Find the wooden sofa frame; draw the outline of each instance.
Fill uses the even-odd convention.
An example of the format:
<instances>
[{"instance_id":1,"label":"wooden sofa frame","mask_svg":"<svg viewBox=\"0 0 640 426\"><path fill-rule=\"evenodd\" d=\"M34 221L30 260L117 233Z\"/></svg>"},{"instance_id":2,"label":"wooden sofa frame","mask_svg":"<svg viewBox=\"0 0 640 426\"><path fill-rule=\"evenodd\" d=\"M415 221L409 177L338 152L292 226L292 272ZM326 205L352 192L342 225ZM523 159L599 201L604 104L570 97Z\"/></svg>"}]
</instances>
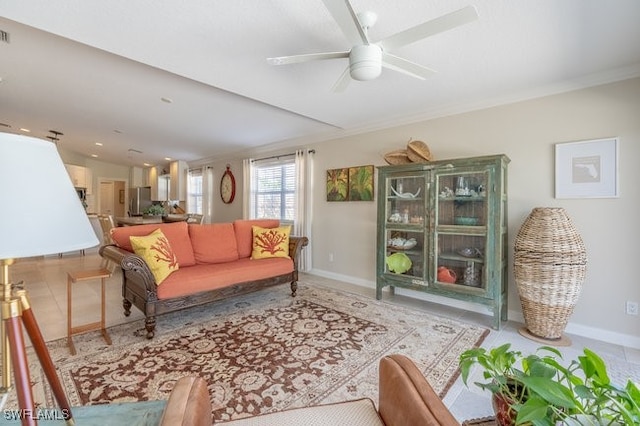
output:
<instances>
[{"instance_id":1,"label":"wooden sofa frame","mask_svg":"<svg viewBox=\"0 0 640 426\"><path fill-rule=\"evenodd\" d=\"M308 243L307 237L301 237L291 236L289 243L289 255L293 261L294 267L293 272L255 281L237 283L230 286L167 299L159 299L157 295L157 287L153 276L145 261L134 253L122 249L114 245L106 245L101 247L99 252L102 257L111 261L120 266L122 270L122 291L124 312L125 316L130 316L132 304L140 309L145 315L145 326L147 339L152 339L155 333L156 321L156 316L167 313L200 305L234 296L246 294L272 286L289 282L293 298L296 294L298 275L298 263L301 251Z\"/></svg>"}]
</instances>

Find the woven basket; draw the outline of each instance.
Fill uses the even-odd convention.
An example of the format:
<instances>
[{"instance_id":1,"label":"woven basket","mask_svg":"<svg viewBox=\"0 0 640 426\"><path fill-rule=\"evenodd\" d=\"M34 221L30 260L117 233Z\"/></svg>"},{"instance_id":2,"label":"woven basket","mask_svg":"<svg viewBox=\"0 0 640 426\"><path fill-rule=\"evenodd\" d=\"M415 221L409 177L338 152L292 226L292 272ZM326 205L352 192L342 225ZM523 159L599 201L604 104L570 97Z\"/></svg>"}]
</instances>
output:
<instances>
[{"instance_id":1,"label":"woven basket","mask_svg":"<svg viewBox=\"0 0 640 426\"><path fill-rule=\"evenodd\" d=\"M585 277L587 260L585 246L578 232L563 208L534 208L519 230L515 240L514 273L527 330L534 335L549 340L560 339L580 294Z\"/></svg>"},{"instance_id":2,"label":"woven basket","mask_svg":"<svg viewBox=\"0 0 640 426\"><path fill-rule=\"evenodd\" d=\"M408 158L406 149L398 149L385 154L384 157L385 161L390 165L395 165L408 164L412 161Z\"/></svg>"}]
</instances>

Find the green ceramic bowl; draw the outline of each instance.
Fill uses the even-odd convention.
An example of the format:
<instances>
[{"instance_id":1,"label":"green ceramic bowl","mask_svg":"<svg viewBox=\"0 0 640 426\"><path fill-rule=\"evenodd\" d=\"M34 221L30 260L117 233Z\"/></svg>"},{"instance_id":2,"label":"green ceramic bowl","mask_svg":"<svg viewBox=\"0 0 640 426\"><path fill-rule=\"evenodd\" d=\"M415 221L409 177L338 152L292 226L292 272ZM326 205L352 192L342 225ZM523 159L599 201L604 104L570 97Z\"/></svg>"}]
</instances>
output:
<instances>
[{"instance_id":1,"label":"green ceramic bowl","mask_svg":"<svg viewBox=\"0 0 640 426\"><path fill-rule=\"evenodd\" d=\"M455 217L454 220L454 224L457 225L471 226L478 225L479 221L479 219L475 217L465 217L461 216L459 217Z\"/></svg>"}]
</instances>

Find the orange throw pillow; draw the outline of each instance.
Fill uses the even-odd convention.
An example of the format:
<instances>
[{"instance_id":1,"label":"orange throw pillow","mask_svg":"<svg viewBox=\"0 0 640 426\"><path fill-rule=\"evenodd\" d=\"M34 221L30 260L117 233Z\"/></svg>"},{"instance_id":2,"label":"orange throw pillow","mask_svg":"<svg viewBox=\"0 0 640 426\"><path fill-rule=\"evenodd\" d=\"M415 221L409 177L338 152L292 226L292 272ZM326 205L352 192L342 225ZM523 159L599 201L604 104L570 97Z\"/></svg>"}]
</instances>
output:
<instances>
[{"instance_id":1,"label":"orange throw pillow","mask_svg":"<svg viewBox=\"0 0 640 426\"><path fill-rule=\"evenodd\" d=\"M258 259L279 257L286 258L290 258L289 253L289 244L290 226L283 226L275 228L263 228L256 226L252 226L253 240L251 259Z\"/></svg>"},{"instance_id":2,"label":"orange throw pillow","mask_svg":"<svg viewBox=\"0 0 640 426\"><path fill-rule=\"evenodd\" d=\"M166 237L159 228L146 236L131 236L130 241L133 249L136 254L146 261L155 279L157 285L161 284L168 276L179 268L177 258Z\"/></svg>"},{"instance_id":3,"label":"orange throw pillow","mask_svg":"<svg viewBox=\"0 0 640 426\"><path fill-rule=\"evenodd\" d=\"M213 224L189 224L189 233L195 257L197 263L223 263L238 260L238 252L233 224L231 223L217 223Z\"/></svg>"},{"instance_id":4,"label":"orange throw pillow","mask_svg":"<svg viewBox=\"0 0 640 426\"><path fill-rule=\"evenodd\" d=\"M280 226L280 221L277 219L248 219L250 220L240 219L233 222L234 229L236 236L238 254L239 258L248 258L252 255L253 237L252 227L256 226L264 228L274 228Z\"/></svg>"},{"instance_id":5,"label":"orange throw pillow","mask_svg":"<svg viewBox=\"0 0 640 426\"><path fill-rule=\"evenodd\" d=\"M130 236L147 236L156 229L160 229L167 238L172 248L178 259L179 264L184 267L185 266L195 265L196 263L188 229L188 224L185 222L176 222L174 223L150 224L132 226L118 227L112 229L112 238L117 246L125 250L133 252L130 240Z\"/></svg>"}]
</instances>

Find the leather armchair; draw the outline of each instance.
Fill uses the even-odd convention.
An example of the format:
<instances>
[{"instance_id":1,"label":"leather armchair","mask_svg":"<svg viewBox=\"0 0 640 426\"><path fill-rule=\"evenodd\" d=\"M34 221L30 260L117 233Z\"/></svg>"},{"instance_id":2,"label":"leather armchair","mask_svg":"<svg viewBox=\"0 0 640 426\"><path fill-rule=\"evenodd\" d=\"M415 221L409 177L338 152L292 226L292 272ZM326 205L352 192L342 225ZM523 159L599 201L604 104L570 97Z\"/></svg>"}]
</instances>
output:
<instances>
[{"instance_id":1,"label":"leather armchair","mask_svg":"<svg viewBox=\"0 0 640 426\"><path fill-rule=\"evenodd\" d=\"M183 377L177 381L171 393L164 410L160 422L160 426L212 426L212 407L206 381L199 377Z\"/></svg>"},{"instance_id":2,"label":"leather armchair","mask_svg":"<svg viewBox=\"0 0 640 426\"><path fill-rule=\"evenodd\" d=\"M429 384L421 372L410 359L402 355L396 354L383 357L380 361L379 376L379 398L378 411L371 399L365 399L289 410L216 424L228 426L329 426L373 426L377 425L388 426L461 426L456 420Z\"/></svg>"}]
</instances>

